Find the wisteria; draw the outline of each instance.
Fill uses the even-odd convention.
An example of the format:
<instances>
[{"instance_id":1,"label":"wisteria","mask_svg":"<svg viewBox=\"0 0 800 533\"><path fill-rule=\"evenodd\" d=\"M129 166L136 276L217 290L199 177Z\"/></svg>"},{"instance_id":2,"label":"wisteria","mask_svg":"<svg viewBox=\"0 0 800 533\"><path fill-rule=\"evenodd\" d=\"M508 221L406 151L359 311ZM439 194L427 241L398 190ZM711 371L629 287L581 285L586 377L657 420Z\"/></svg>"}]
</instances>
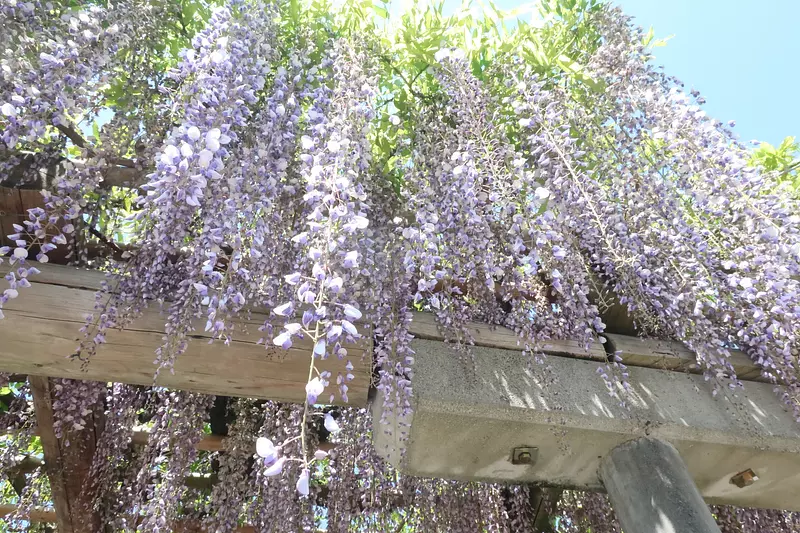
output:
<instances>
[{"instance_id":1,"label":"wisteria","mask_svg":"<svg viewBox=\"0 0 800 533\"><path fill-rule=\"evenodd\" d=\"M538 28L509 33L485 55L460 28L413 37L425 24L391 33L355 8L273 0L70 2L0 1L0 186L42 189L42 203L11 223L0 245L0 320L35 282L46 262L65 262L102 269L108 276L71 356L87 368L116 330L133 327L145 312L161 311L165 334L153 356L153 386L53 379L55 432L63 440L88 428L100 428L87 493L105 524L121 531L167 531L193 519L210 531L229 531L248 523L260 531L310 531L324 521L329 531L620 531L603 494L417 478L395 471L372 446L372 433L385 431L405 440L414 400L413 312L430 312L454 357L474 373L472 321L512 329L532 371L546 371L544 345L557 338L589 346L610 328L608 302L622 307L639 335L682 342L695 353L712 390L744 388L731 363L732 350L745 352L800 421L800 200L775 173L758 167L732 128L705 115L702 97L653 65L644 34L618 8L588 1L572 22L564 10ZM288 352L307 368L301 405L156 388L156 376L173 371L200 332L221 350L239 338L247 321L267 354ZM11 482L23 451L36 445L30 392L22 379L3 413L0 469ZM725 533L797 530L796 513L713 507ZM625 406L632 383L623 359L610 351L596 369L612 397ZM15 524L47 501L45 476L37 472L16 493ZM378 411L348 407L357 364L372 370L371 401ZM224 426L222 451L199 450L209 423ZM556 57L530 52L529 41L575 37L542 49L561 50ZM341 373L324 370L328 360L341 360ZM209 486L192 486L198 471ZM211 414L218 401L226 414Z\"/></svg>"}]
</instances>

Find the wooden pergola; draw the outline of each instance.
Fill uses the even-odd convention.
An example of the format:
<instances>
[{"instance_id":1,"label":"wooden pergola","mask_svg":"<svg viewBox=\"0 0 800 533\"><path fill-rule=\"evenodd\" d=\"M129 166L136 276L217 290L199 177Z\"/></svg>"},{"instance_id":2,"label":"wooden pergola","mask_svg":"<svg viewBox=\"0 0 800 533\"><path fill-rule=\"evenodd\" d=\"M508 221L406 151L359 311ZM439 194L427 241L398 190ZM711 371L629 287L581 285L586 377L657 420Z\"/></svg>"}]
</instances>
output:
<instances>
[{"instance_id":1,"label":"wooden pergola","mask_svg":"<svg viewBox=\"0 0 800 533\"><path fill-rule=\"evenodd\" d=\"M70 440L80 439L80 445L65 446L53 431L52 388L49 378L65 378L166 387L222 396L259 398L287 402L303 402L311 346L298 342L287 351L258 343L266 315L254 311L236 324L236 333L228 346L215 342L204 331L204 322L198 321L189 350L177 359L173 372L161 372L155 380L154 352L164 337L164 317L154 305L126 330L109 332L106 342L85 366L72 358L86 316L94 312L95 296L106 276L99 272L48 264L36 264L41 273L33 278L31 287L21 290L19 297L8 302L4 309L5 319L0 321L0 372L27 375L33 392L38 428L44 450L44 463L52 488L54 510L35 510L28 518L32 521L55 521L63 533L84 533L93 530L99 517L82 511L81 490L89 470L97 436L94 427L88 427L78 435L70 434ZM597 342L586 348L575 341L553 341L544 347L544 353L560 359L605 363L615 351L629 367L699 373L694 354L678 343L643 340L633 337L608 333L603 343ZM372 357L370 340L347 346L354 376L349 392L350 406L366 406L372 378ZM518 335L510 330L472 322L469 327L477 347L519 352ZM441 343L443 339L431 314L416 313L410 331L416 339ZM734 353L731 360L741 380L762 381L760 369L742 353ZM317 362L318 369L344 373L346 362L335 358ZM224 451L222 438L212 436L199 443L202 450ZM197 531L199 524L175 524L176 530ZM147 433L138 432L133 443L146 443ZM208 484L214 480L187 479L188 484ZM0 516L13 510L7 505L0 507ZM99 428L102 412L93 414Z\"/></svg>"}]
</instances>

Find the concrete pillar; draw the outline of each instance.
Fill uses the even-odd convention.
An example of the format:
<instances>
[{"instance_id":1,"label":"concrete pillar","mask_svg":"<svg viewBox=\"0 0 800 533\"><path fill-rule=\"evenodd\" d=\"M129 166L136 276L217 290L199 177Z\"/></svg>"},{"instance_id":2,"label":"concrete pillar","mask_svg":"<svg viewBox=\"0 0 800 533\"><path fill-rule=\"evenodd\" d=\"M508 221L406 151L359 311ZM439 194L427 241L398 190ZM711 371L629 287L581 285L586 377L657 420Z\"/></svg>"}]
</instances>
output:
<instances>
[{"instance_id":1,"label":"concrete pillar","mask_svg":"<svg viewBox=\"0 0 800 533\"><path fill-rule=\"evenodd\" d=\"M671 444L651 438L641 438L618 445L602 460L599 473L622 529L626 533L720 533L720 530L677 451Z\"/></svg>"}]
</instances>

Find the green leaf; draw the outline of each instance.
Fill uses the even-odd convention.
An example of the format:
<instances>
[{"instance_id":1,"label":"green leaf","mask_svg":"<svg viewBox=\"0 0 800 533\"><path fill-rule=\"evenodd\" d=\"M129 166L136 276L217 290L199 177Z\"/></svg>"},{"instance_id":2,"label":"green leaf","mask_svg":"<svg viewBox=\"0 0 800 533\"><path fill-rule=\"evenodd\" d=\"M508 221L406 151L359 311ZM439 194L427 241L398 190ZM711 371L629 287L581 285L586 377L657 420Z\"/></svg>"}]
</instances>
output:
<instances>
[{"instance_id":1,"label":"green leaf","mask_svg":"<svg viewBox=\"0 0 800 533\"><path fill-rule=\"evenodd\" d=\"M653 42L652 47L664 47L670 39L674 37L675 36L674 34L662 39L658 39Z\"/></svg>"},{"instance_id":2,"label":"green leaf","mask_svg":"<svg viewBox=\"0 0 800 533\"><path fill-rule=\"evenodd\" d=\"M649 29L642 42L644 46L648 46L653 39L654 35L654 29L651 25Z\"/></svg>"},{"instance_id":3,"label":"green leaf","mask_svg":"<svg viewBox=\"0 0 800 533\"><path fill-rule=\"evenodd\" d=\"M101 143L100 138L100 132L99 127L96 121L92 123L92 132L94 140L95 145L100 146Z\"/></svg>"},{"instance_id":4,"label":"green leaf","mask_svg":"<svg viewBox=\"0 0 800 533\"><path fill-rule=\"evenodd\" d=\"M376 4L374 6L373 4L373 9L378 16L384 19L389 19L389 11L384 7L380 5Z\"/></svg>"}]
</instances>

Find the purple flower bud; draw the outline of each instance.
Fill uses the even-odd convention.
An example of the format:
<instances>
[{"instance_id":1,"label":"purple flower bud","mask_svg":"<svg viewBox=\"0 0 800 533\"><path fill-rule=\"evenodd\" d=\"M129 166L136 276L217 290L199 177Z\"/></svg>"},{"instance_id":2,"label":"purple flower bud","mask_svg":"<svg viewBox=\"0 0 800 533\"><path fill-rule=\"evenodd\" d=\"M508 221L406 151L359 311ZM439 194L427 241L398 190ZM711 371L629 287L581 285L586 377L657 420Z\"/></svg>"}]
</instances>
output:
<instances>
[{"instance_id":1,"label":"purple flower bud","mask_svg":"<svg viewBox=\"0 0 800 533\"><path fill-rule=\"evenodd\" d=\"M318 263L315 263L312 268L312 276L318 280L321 280L325 278L325 276L326 276L324 267Z\"/></svg>"},{"instance_id":2,"label":"purple flower bud","mask_svg":"<svg viewBox=\"0 0 800 533\"><path fill-rule=\"evenodd\" d=\"M278 454L277 450L270 439L263 437L259 437L256 442L256 453L261 457L267 459L267 461L271 463L276 459Z\"/></svg>"},{"instance_id":3,"label":"purple flower bud","mask_svg":"<svg viewBox=\"0 0 800 533\"><path fill-rule=\"evenodd\" d=\"M358 331L356 327L350 322L346 320L342 320L341 323L342 327L347 333L351 335L356 336L358 335Z\"/></svg>"},{"instance_id":4,"label":"purple flower bud","mask_svg":"<svg viewBox=\"0 0 800 533\"><path fill-rule=\"evenodd\" d=\"M302 322L303 326L308 327L313 320L314 319L314 315L313 311L309 310L305 310L302 317Z\"/></svg>"},{"instance_id":5,"label":"purple flower bud","mask_svg":"<svg viewBox=\"0 0 800 533\"><path fill-rule=\"evenodd\" d=\"M329 431L330 433L334 434L338 433L341 429L337 422L330 413L326 413L324 420L325 429Z\"/></svg>"},{"instance_id":6,"label":"purple flower bud","mask_svg":"<svg viewBox=\"0 0 800 533\"><path fill-rule=\"evenodd\" d=\"M162 163L168 165L172 165L176 159L180 157L180 155L177 147L173 145L167 145L160 159Z\"/></svg>"},{"instance_id":7,"label":"purple flower bud","mask_svg":"<svg viewBox=\"0 0 800 533\"><path fill-rule=\"evenodd\" d=\"M334 342L341 336L343 327L340 325L332 325L327 333L327 338L332 342Z\"/></svg>"},{"instance_id":8,"label":"purple flower bud","mask_svg":"<svg viewBox=\"0 0 800 533\"><path fill-rule=\"evenodd\" d=\"M273 343L277 346L281 346L283 349L288 350L292 346L291 335L289 332L283 332L277 336L273 339Z\"/></svg>"},{"instance_id":9,"label":"purple flower bud","mask_svg":"<svg viewBox=\"0 0 800 533\"><path fill-rule=\"evenodd\" d=\"M332 293L338 293L341 291L343 284L343 279L338 276L331 279L328 283L328 287Z\"/></svg>"},{"instance_id":10,"label":"purple flower bud","mask_svg":"<svg viewBox=\"0 0 800 533\"><path fill-rule=\"evenodd\" d=\"M296 272L285 276L284 278L286 282L287 283L291 285L295 285L299 282L301 278L301 274L298 272Z\"/></svg>"},{"instance_id":11,"label":"purple flower bud","mask_svg":"<svg viewBox=\"0 0 800 533\"><path fill-rule=\"evenodd\" d=\"M307 383L305 389L306 389L307 399L308 403L311 405L315 404L319 395L324 391L324 386L320 378L315 377L311 381Z\"/></svg>"},{"instance_id":12,"label":"purple flower bud","mask_svg":"<svg viewBox=\"0 0 800 533\"><path fill-rule=\"evenodd\" d=\"M326 350L327 344L325 339L321 339L316 342L316 343L313 350L314 354L321 357L325 354Z\"/></svg>"},{"instance_id":13,"label":"purple flower bud","mask_svg":"<svg viewBox=\"0 0 800 533\"><path fill-rule=\"evenodd\" d=\"M281 457L271 466L264 471L264 475L268 477L276 476L282 472L283 466L286 461L286 457Z\"/></svg>"},{"instance_id":14,"label":"purple flower bud","mask_svg":"<svg viewBox=\"0 0 800 533\"><path fill-rule=\"evenodd\" d=\"M296 485L297 492L302 496L308 496L309 492L309 473L308 469L303 469L297 482Z\"/></svg>"},{"instance_id":15,"label":"purple flower bud","mask_svg":"<svg viewBox=\"0 0 800 533\"><path fill-rule=\"evenodd\" d=\"M362 313L355 307L349 304L344 304L344 312L346 316L353 320L358 320L362 317Z\"/></svg>"},{"instance_id":16,"label":"purple flower bud","mask_svg":"<svg viewBox=\"0 0 800 533\"><path fill-rule=\"evenodd\" d=\"M345 268L353 268L358 266L358 251L350 251L345 254L343 263Z\"/></svg>"},{"instance_id":17,"label":"purple flower bud","mask_svg":"<svg viewBox=\"0 0 800 533\"><path fill-rule=\"evenodd\" d=\"M273 309L274 313L279 316L285 316L283 317L290 316L293 312L293 306L292 302L288 302L277 307Z\"/></svg>"}]
</instances>

